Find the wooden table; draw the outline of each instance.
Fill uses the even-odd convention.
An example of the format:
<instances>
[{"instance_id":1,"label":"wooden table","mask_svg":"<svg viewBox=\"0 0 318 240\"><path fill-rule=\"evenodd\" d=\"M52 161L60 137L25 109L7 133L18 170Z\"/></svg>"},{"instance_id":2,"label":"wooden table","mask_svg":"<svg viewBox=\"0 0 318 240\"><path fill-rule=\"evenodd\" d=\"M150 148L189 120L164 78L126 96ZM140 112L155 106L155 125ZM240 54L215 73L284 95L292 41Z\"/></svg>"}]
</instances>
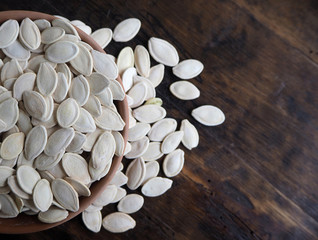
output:
<instances>
[{"instance_id":1,"label":"wooden table","mask_svg":"<svg viewBox=\"0 0 318 240\"><path fill-rule=\"evenodd\" d=\"M200 146L192 151L186 150L186 161L182 173L173 179L173 187L165 195L155 198L145 198L144 208L131 216L138 222L136 228L123 234L112 234L103 229L97 234L90 232L84 227L80 216L67 223L53 229L28 235L0 235L0 239L60 239L259 239L318 239L318 202L317 197L318 175L318 120L318 5L316 1L304 0L226 0L192 0L176 1L168 0L112 1L100 0L86 1L82 0L26 1L2 0L0 10L21 9L40 11L64 16L70 19L81 19L95 30L102 27L114 28L121 20L130 17L140 18L143 26L137 37L127 43L113 43L105 50L116 56L125 45L134 47L138 44L146 45L149 38L154 36L169 40L177 49L181 59L194 58L203 62L205 66L203 73L195 79L190 80L201 90L201 97L193 101L181 101L172 96L168 89L169 85L178 79L172 75L171 68L166 68L165 80L157 89L157 93L163 100L169 116L180 120L187 118L196 126L200 134ZM227 117L225 123L217 127L206 127L196 122L190 115L191 109L204 104L212 104L222 109ZM112 205L103 209L103 215L115 211L116 206Z\"/></svg>"}]
</instances>

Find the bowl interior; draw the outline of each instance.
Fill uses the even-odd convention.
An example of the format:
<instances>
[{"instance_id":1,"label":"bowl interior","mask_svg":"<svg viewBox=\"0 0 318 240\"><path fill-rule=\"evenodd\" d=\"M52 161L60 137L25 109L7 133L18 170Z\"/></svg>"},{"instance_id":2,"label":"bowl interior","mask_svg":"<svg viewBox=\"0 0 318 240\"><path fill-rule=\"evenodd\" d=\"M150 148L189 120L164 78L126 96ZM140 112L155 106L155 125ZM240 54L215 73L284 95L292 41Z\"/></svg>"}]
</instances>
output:
<instances>
[{"instance_id":1,"label":"bowl interior","mask_svg":"<svg viewBox=\"0 0 318 240\"><path fill-rule=\"evenodd\" d=\"M62 221L55 223L51 224L43 223L38 220L36 215L34 216L29 216L23 213L18 215L18 217L9 219L0 218L0 233L5 233L16 234L36 232L51 228L61 224L71 219L76 216L87 208L103 191L114 176L117 170L122 159L122 157L114 156L113 160L112 165L107 175L99 181L94 183L90 188L91 192L91 197L80 197L80 206L78 212L69 212L69 216ZM15 19L18 21L20 21L27 17L33 20L40 19L44 19L51 21L57 17L51 15L43 13L30 11L4 11L0 13L0 24L9 19ZM128 130L128 122L129 118L128 107L127 102L125 97L124 101L117 102L116 104L118 111L122 117L126 124L122 132L126 145L127 142ZM91 45L94 49L99 51L105 53L103 49L88 35L83 32L80 29L76 28L82 40ZM118 81L122 84L120 77L118 77Z\"/></svg>"}]
</instances>

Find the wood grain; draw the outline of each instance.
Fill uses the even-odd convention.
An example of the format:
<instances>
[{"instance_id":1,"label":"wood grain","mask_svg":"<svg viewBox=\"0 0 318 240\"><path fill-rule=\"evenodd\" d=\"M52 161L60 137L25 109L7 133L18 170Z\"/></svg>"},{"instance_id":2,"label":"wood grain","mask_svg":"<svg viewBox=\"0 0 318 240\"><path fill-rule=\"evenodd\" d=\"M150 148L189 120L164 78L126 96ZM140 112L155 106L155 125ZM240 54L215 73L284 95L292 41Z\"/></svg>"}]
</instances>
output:
<instances>
[{"instance_id":1,"label":"wood grain","mask_svg":"<svg viewBox=\"0 0 318 240\"><path fill-rule=\"evenodd\" d=\"M318 81L318 34L318 4L314 1L306 0L300 1L222 0L170 1L165 0L111 1L98 0L88 1L81 0L61 1L25 1L3 0L1 4L1 10L22 9L46 12L84 21L94 29L105 27L113 28L122 20L129 17L138 17L143 23L138 36L128 43L113 43L105 50L116 56L124 46L146 45L149 38L154 36L169 40L177 49L181 59L194 58L203 62L206 68L198 78L189 80L202 91L199 99L184 102L172 96L168 89L169 85L177 80L170 68L166 68L164 81L157 89L157 95L162 98L169 117L175 117L179 122L186 117L198 128L200 135L199 147L191 151L186 150L186 162L182 173L174 178L173 187L163 196L156 198L146 198L144 208L131 216L138 222L135 229L122 234L111 234L104 230L96 235L86 230L79 217L63 225L47 231L25 235L0 235L1 239L57 239L246 239L318 239L318 201L316 190L318 186L318 163L317 159L318 147ZM226 123L217 127L206 127L196 122L190 115L192 109L203 104L210 104L220 107L226 115ZM117 206L112 205L103 209L103 215L115 211Z\"/></svg>"}]
</instances>

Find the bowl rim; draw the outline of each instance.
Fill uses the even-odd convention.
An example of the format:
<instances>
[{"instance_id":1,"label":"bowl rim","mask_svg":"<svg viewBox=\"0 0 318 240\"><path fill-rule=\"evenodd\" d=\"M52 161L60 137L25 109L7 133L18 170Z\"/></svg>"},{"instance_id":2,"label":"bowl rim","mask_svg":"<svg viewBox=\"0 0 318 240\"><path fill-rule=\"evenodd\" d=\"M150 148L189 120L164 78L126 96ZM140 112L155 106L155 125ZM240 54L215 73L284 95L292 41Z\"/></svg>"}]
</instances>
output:
<instances>
[{"instance_id":1,"label":"bowl rim","mask_svg":"<svg viewBox=\"0 0 318 240\"><path fill-rule=\"evenodd\" d=\"M37 232L49 229L62 224L72 219L83 211L103 192L114 176L122 160L123 156L118 157L119 156L114 155L111 167L107 175L100 180L93 183L90 189L92 194L88 197L80 197L80 206L78 212L70 212L67 218L61 221L54 223L43 223L38 220L36 215L32 216L24 214L20 214L15 218L0 218L0 233L9 234L20 234ZM40 12L21 10L12 10L8 11L0 11L0 24L9 19L13 19L20 21L27 17L32 20L41 19L45 19L51 22L53 20L59 18L52 15ZM129 122L129 113L126 95L124 100L118 102L118 110L126 125L121 133L124 139L125 147L127 143ZM105 51L87 34L75 26L74 26L78 32L81 38L81 40L87 43L94 49L105 54ZM120 76L119 74L117 80L123 86Z\"/></svg>"}]
</instances>

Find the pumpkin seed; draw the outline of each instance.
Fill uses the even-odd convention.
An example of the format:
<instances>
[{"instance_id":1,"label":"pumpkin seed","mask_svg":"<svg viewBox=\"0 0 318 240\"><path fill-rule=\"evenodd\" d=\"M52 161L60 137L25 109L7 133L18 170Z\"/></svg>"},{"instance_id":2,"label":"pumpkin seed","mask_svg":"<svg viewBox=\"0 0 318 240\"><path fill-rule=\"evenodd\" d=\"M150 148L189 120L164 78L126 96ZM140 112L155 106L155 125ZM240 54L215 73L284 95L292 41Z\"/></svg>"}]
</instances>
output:
<instances>
[{"instance_id":1,"label":"pumpkin seed","mask_svg":"<svg viewBox=\"0 0 318 240\"><path fill-rule=\"evenodd\" d=\"M110 88L106 88L101 94L96 95L96 96L99 100L101 104L101 105L110 107L111 106L113 105L113 96L111 91Z\"/></svg>"},{"instance_id":2,"label":"pumpkin seed","mask_svg":"<svg viewBox=\"0 0 318 240\"><path fill-rule=\"evenodd\" d=\"M27 135L25 142L24 149L25 158L30 161L34 160L35 158L39 156L44 149L46 145L47 141L47 132L45 127L41 125L38 125L31 129Z\"/></svg>"},{"instance_id":3,"label":"pumpkin seed","mask_svg":"<svg viewBox=\"0 0 318 240\"><path fill-rule=\"evenodd\" d=\"M23 165L19 167L18 166L16 174L19 186L21 187L23 191L31 195L36 184L41 178L39 174L35 169L31 167L26 165Z\"/></svg>"},{"instance_id":4,"label":"pumpkin seed","mask_svg":"<svg viewBox=\"0 0 318 240\"><path fill-rule=\"evenodd\" d=\"M33 72L37 73L41 63L45 62L49 63L54 69L57 65L58 64L49 61L44 57L45 56L41 54L41 55L36 56L30 59L28 63L28 69L32 70Z\"/></svg>"},{"instance_id":5,"label":"pumpkin seed","mask_svg":"<svg viewBox=\"0 0 318 240\"><path fill-rule=\"evenodd\" d=\"M94 50L91 51L91 52L93 60L93 65L95 70L100 73L104 75L109 79L116 79L118 75L118 69L116 64L111 57L104 53Z\"/></svg>"},{"instance_id":6,"label":"pumpkin seed","mask_svg":"<svg viewBox=\"0 0 318 240\"><path fill-rule=\"evenodd\" d=\"M178 131L171 133L165 137L161 145L161 152L165 154L171 153L173 151L178 147L182 139L184 134L183 131Z\"/></svg>"},{"instance_id":7,"label":"pumpkin seed","mask_svg":"<svg viewBox=\"0 0 318 240\"><path fill-rule=\"evenodd\" d=\"M225 119L225 116L223 112L218 108L214 106L208 105L204 105L194 109L191 114L197 121L204 125L209 126L215 126L219 125L223 123Z\"/></svg>"},{"instance_id":8,"label":"pumpkin seed","mask_svg":"<svg viewBox=\"0 0 318 240\"><path fill-rule=\"evenodd\" d=\"M182 100L192 100L197 98L200 96L200 92L196 86L191 83L187 81L177 81L170 85L170 88L169 88L172 94L176 97Z\"/></svg>"},{"instance_id":9,"label":"pumpkin seed","mask_svg":"<svg viewBox=\"0 0 318 240\"><path fill-rule=\"evenodd\" d=\"M51 27L51 24L48 20L44 19L38 19L33 22L38 26L38 27L40 31L42 31L47 28Z\"/></svg>"},{"instance_id":10,"label":"pumpkin seed","mask_svg":"<svg viewBox=\"0 0 318 240\"><path fill-rule=\"evenodd\" d=\"M54 156L48 156L44 153L41 154L35 159L34 166L36 168L39 170L43 171L46 170L51 170L57 165L58 165L64 154L64 151L61 151L61 152ZM53 175L54 177L54 174Z\"/></svg>"},{"instance_id":11,"label":"pumpkin seed","mask_svg":"<svg viewBox=\"0 0 318 240\"><path fill-rule=\"evenodd\" d=\"M68 145L69 145L73 138L75 133L73 128L63 128L54 132L48 139L44 152L46 155L54 157L64 149L66 149Z\"/></svg>"},{"instance_id":12,"label":"pumpkin seed","mask_svg":"<svg viewBox=\"0 0 318 240\"><path fill-rule=\"evenodd\" d=\"M105 206L109 204L115 197L117 192L117 186L113 185L108 185L105 189L96 199L93 203L93 205L98 206Z\"/></svg>"},{"instance_id":13,"label":"pumpkin seed","mask_svg":"<svg viewBox=\"0 0 318 240\"><path fill-rule=\"evenodd\" d=\"M89 132L93 132L96 130L96 126L93 118L90 113L83 108L80 108L79 116L77 120L73 126L75 130L86 133Z\"/></svg>"},{"instance_id":14,"label":"pumpkin seed","mask_svg":"<svg viewBox=\"0 0 318 240\"><path fill-rule=\"evenodd\" d=\"M17 39L19 32L19 25L17 21L15 20L9 19L2 24L0 28L0 48L5 48L9 46Z\"/></svg>"},{"instance_id":15,"label":"pumpkin seed","mask_svg":"<svg viewBox=\"0 0 318 240\"><path fill-rule=\"evenodd\" d=\"M155 87L156 87L162 82L164 75L164 66L163 64L159 64L150 68L149 74L148 78L153 85Z\"/></svg>"},{"instance_id":16,"label":"pumpkin seed","mask_svg":"<svg viewBox=\"0 0 318 240\"><path fill-rule=\"evenodd\" d=\"M119 114L115 111L109 107L102 107L102 113L99 117L95 118L95 122L98 127L105 130L120 131L124 129L125 123Z\"/></svg>"},{"instance_id":17,"label":"pumpkin seed","mask_svg":"<svg viewBox=\"0 0 318 240\"><path fill-rule=\"evenodd\" d=\"M145 136L141 138L142 139L129 143L131 144L131 148L130 152L125 155L126 158L131 159L139 157L143 155L147 150L149 145L149 141L148 137Z\"/></svg>"},{"instance_id":18,"label":"pumpkin seed","mask_svg":"<svg viewBox=\"0 0 318 240\"><path fill-rule=\"evenodd\" d=\"M131 162L128 166L126 171L126 175L128 178L127 187L132 190L134 190L138 188L142 183L144 179L146 171L145 163L143 159L140 157L141 158L137 158Z\"/></svg>"},{"instance_id":19,"label":"pumpkin seed","mask_svg":"<svg viewBox=\"0 0 318 240\"><path fill-rule=\"evenodd\" d=\"M158 62L163 64L167 66L173 67L178 64L179 60L179 56L177 51L176 51L175 47L165 40L158 38L153 37L149 39L148 43L148 47L150 55Z\"/></svg>"},{"instance_id":20,"label":"pumpkin seed","mask_svg":"<svg viewBox=\"0 0 318 240\"><path fill-rule=\"evenodd\" d=\"M81 150L86 140L86 136L82 133L77 131L75 131L75 134L71 142L67 148L66 149L67 152L73 152L73 153L77 152Z\"/></svg>"},{"instance_id":21,"label":"pumpkin seed","mask_svg":"<svg viewBox=\"0 0 318 240\"><path fill-rule=\"evenodd\" d=\"M18 181L16 176L14 175L11 176L7 179L7 183L10 188L11 191L17 196L23 199L30 199L31 196L21 189L22 188L18 185Z\"/></svg>"},{"instance_id":22,"label":"pumpkin seed","mask_svg":"<svg viewBox=\"0 0 318 240\"><path fill-rule=\"evenodd\" d=\"M150 124L145 123L141 123L137 122L135 126L129 129L128 136L128 141L135 141L139 140L144 137L148 133L151 128Z\"/></svg>"},{"instance_id":23,"label":"pumpkin seed","mask_svg":"<svg viewBox=\"0 0 318 240\"><path fill-rule=\"evenodd\" d=\"M111 203L116 203L120 201L121 199L127 195L127 191L123 188L119 187L118 186L116 195L115 197Z\"/></svg>"},{"instance_id":24,"label":"pumpkin seed","mask_svg":"<svg viewBox=\"0 0 318 240\"><path fill-rule=\"evenodd\" d=\"M117 207L119 212L121 212L129 214L134 213L140 210L142 207L144 203L144 199L141 195L135 194L128 194L120 200Z\"/></svg>"},{"instance_id":25,"label":"pumpkin seed","mask_svg":"<svg viewBox=\"0 0 318 240\"><path fill-rule=\"evenodd\" d=\"M165 118L157 122L153 125L148 133L148 136L151 141L161 141L169 134L175 131L177 127L177 122L175 119L169 118Z\"/></svg>"},{"instance_id":26,"label":"pumpkin seed","mask_svg":"<svg viewBox=\"0 0 318 240\"><path fill-rule=\"evenodd\" d=\"M182 143L186 148L190 150L193 148L197 147L199 143L199 135L197 130L194 125L192 125L187 119L183 119L185 120L182 120L180 130L184 132L184 135L182 139Z\"/></svg>"},{"instance_id":27,"label":"pumpkin seed","mask_svg":"<svg viewBox=\"0 0 318 240\"><path fill-rule=\"evenodd\" d=\"M158 174L160 169L159 163L156 161L150 161L152 162L148 162L144 165L146 165L146 172L143 183L141 184L143 185L150 179L156 177L157 177Z\"/></svg>"},{"instance_id":28,"label":"pumpkin seed","mask_svg":"<svg viewBox=\"0 0 318 240\"><path fill-rule=\"evenodd\" d=\"M48 211L44 212L40 212L38 215L38 219L42 222L47 223L53 223L61 221L67 218L68 214L68 211L63 209L57 208L59 207L51 206Z\"/></svg>"},{"instance_id":29,"label":"pumpkin seed","mask_svg":"<svg viewBox=\"0 0 318 240\"><path fill-rule=\"evenodd\" d=\"M30 51L24 48L21 43L17 40L12 43L12 44L7 47L1 50L3 50L3 51L6 55L7 56L13 59L22 60L28 60L30 57Z\"/></svg>"},{"instance_id":30,"label":"pumpkin seed","mask_svg":"<svg viewBox=\"0 0 318 240\"><path fill-rule=\"evenodd\" d=\"M141 189L142 194L148 197L156 197L161 195L171 188L173 182L171 179L159 177L156 177L149 179L143 186Z\"/></svg>"},{"instance_id":31,"label":"pumpkin seed","mask_svg":"<svg viewBox=\"0 0 318 240\"><path fill-rule=\"evenodd\" d=\"M150 68L150 57L148 52L146 48L141 45L137 45L134 52L135 64L138 74L144 77L148 77L149 76Z\"/></svg>"},{"instance_id":32,"label":"pumpkin seed","mask_svg":"<svg viewBox=\"0 0 318 240\"><path fill-rule=\"evenodd\" d=\"M147 87L145 83L144 82L140 82L136 84L129 90L128 95L130 97L133 99L133 104L130 106L133 108L140 106L145 100L147 95Z\"/></svg>"},{"instance_id":33,"label":"pumpkin seed","mask_svg":"<svg viewBox=\"0 0 318 240\"><path fill-rule=\"evenodd\" d=\"M118 171L113 178L110 183L111 184L116 185L118 187L122 186L126 184L128 180L128 178L125 174L120 171Z\"/></svg>"},{"instance_id":34,"label":"pumpkin seed","mask_svg":"<svg viewBox=\"0 0 318 240\"><path fill-rule=\"evenodd\" d=\"M161 98L158 98L154 97L156 98L151 98L146 101L144 105L148 105L150 104L162 106L163 102Z\"/></svg>"},{"instance_id":35,"label":"pumpkin seed","mask_svg":"<svg viewBox=\"0 0 318 240\"><path fill-rule=\"evenodd\" d=\"M120 52L117 58L117 64L119 75L122 75L128 68L132 68L134 65L134 53L131 47L124 47Z\"/></svg>"},{"instance_id":36,"label":"pumpkin seed","mask_svg":"<svg viewBox=\"0 0 318 240\"><path fill-rule=\"evenodd\" d=\"M125 144L124 138L123 137L120 133L116 131L112 131L112 134L114 138L116 144L115 155L118 156L122 156L124 152Z\"/></svg>"},{"instance_id":37,"label":"pumpkin seed","mask_svg":"<svg viewBox=\"0 0 318 240\"><path fill-rule=\"evenodd\" d=\"M97 129L93 132L89 133L86 134L86 139L83 146L83 150L89 152L91 151L93 146L98 138L98 137L105 131L99 128L95 128Z\"/></svg>"},{"instance_id":38,"label":"pumpkin seed","mask_svg":"<svg viewBox=\"0 0 318 240\"><path fill-rule=\"evenodd\" d=\"M30 119L29 115L24 112L23 110L19 109L19 117L17 123L16 123L22 133L23 132L26 136L28 133L32 128L31 120Z\"/></svg>"},{"instance_id":39,"label":"pumpkin seed","mask_svg":"<svg viewBox=\"0 0 318 240\"><path fill-rule=\"evenodd\" d=\"M67 128L75 124L75 123L78 119L80 114L80 109L76 101L72 98L67 98L69 99L64 100L59 106L57 110L57 121L60 126L64 128Z\"/></svg>"},{"instance_id":40,"label":"pumpkin seed","mask_svg":"<svg viewBox=\"0 0 318 240\"><path fill-rule=\"evenodd\" d=\"M37 74L29 72L31 73L25 73L18 77L15 81L13 87L13 97L17 99L18 101L22 100L22 96L24 91L31 91L35 88L34 87L36 76L36 75Z\"/></svg>"},{"instance_id":41,"label":"pumpkin seed","mask_svg":"<svg viewBox=\"0 0 318 240\"><path fill-rule=\"evenodd\" d=\"M1 70L1 81L3 82L8 79L14 78L18 78L23 72L23 71L18 62L16 59L12 59L12 60L4 64Z\"/></svg>"},{"instance_id":42,"label":"pumpkin seed","mask_svg":"<svg viewBox=\"0 0 318 240\"><path fill-rule=\"evenodd\" d=\"M86 103L83 107L85 109L94 117L97 117L101 115L102 110L100 101L97 96L90 95Z\"/></svg>"},{"instance_id":43,"label":"pumpkin seed","mask_svg":"<svg viewBox=\"0 0 318 240\"><path fill-rule=\"evenodd\" d=\"M161 150L161 143L159 142L150 142L147 150L142 156L145 162L146 161L153 161L157 160L163 156L164 154Z\"/></svg>"},{"instance_id":44,"label":"pumpkin seed","mask_svg":"<svg viewBox=\"0 0 318 240\"><path fill-rule=\"evenodd\" d=\"M61 39L65 34L65 30L59 27L49 27L45 29L44 30L41 34L41 39L42 43L47 44L51 44Z\"/></svg>"},{"instance_id":45,"label":"pumpkin seed","mask_svg":"<svg viewBox=\"0 0 318 240\"><path fill-rule=\"evenodd\" d=\"M124 92L122 85L116 80L112 80L111 78L110 82L109 87L112 93L113 99L116 100L123 101L125 97L125 90Z\"/></svg>"},{"instance_id":46,"label":"pumpkin seed","mask_svg":"<svg viewBox=\"0 0 318 240\"><path fill-rule=\"evenodd\" d=\"M24 106L28 113L33 117L40 119L44 116L47 111L48 107L47 108L46 102L43 96L39 93L35 91L24 91L22 97L23 95L23 98Z\"/></svg>"},{"instance_id":47,"label":"pumpkin seed","mask_svg":"<svg viewBox=\"0 0 318 240\"><path fill-rule=\"evenodd\" d=\"M40 31L36 24L30 19L28 18L26 18L22 20L20 27L20 32L19 36L20 40L28 49L33 50L37 49L40 45L41 41L41 36Z\"/></svg>"},{"instance_id":48,"label":"pumpkin seed","mask_svg":"<svg viewBox=\"0 0 318 240\"><path fill-rule=\"evenodd\" d=\"M57 72L57 85L55 90L52 96L55 102L59 103L63 101L67 95L69 89L69 85L67 81L68 81L64 73L60 72Z\"/></svg>"},{"instance_id":49,"label":"pumpkin seed","mask_svg":"<svg viewBox=\"0 0 318 240\"><path fill-rule=\"evenodd\" d=\"M103 160L104 162L105 160L107 165L112 159L114 155L116 147L116 143L114 138L112 134L108 132L105 132L101 135L100 135L94 146L92 150L91 155L92 166L95 168L99 168L102 164ZM107 148L104 147L107 146Z\"/></svg>"},{"instance_id":50,"label":"pumpkin seed","mask_svg":"<svg viewBox=\"0 0 318 240\"><path fill-rule=\"evenodd\" d=\"M10 135L6 138L4 140L1 145L0 154L2 159L6 160L10 160L17 157L21 153L23 149L24 143L25 134L22 132L18 132L20 133L15 133Z\"/></svg>"},{"instance_id":51,"label":"pumpkin seed","mask_svg":"<svg viewBox=\"0 0 318 240\"><path fill-rule=\"evenodd\" d=\"M184 60L172 68L173 74L178 77L182 79L190 79L195 77L199 75L202 71L204 67L202 63L200 61L193 59L186 59L188 60Z\"/></svg>"},{"instance_id":52,"label":"pumpkin seed","mask_svg":"<svg viewBox=\"0 0 318 240\"><path fill-rule=\"evenodd\" d=\"M90 36L98 43L101 48L105 48L110 42L112 38L112 34L113 34L111 29L107 28L102 28L93 32Z\"/></svg>"},{"instance_id":53,"label":"pumpkin seed","mask_svg":"<svg viewBox=\"0 0 318 240\"><path fill-rule=\"evenodd\" d=\"M87 79L82 75L80 75L72 79L71 85L69 91L69 95L70 97L75 99L79 105L79 106L83 106L87 101L89 96L89 85Z\"/></svg>"},{"instance_id":54,"label":"pumpkin seed","mask_svg":"<svg viewBox=\"0 0 318 240\"><path fill-rule=\"evenodd\" d=\"M7 185L7 181L9 177L13 175L15 172L15 170L10 167L4 166L0 166L0 187L3 187Z\"/></svg>"},{"instance_id":55,"label":"pumpkin seed","mask_svg":"<svg viewBox=\"0 0 318 240\"><path fill-rule=\"evenodd\" d=\"M85 211L83 212L82 213L82 219L86 227L93 232L97 233L98 232L100 231L102 224L102 215L100 211L89 212Z\"/></svg>"},{"instance_id":56,"label":"pumpkin seed","mask_svg":"<svg viewBox=\"0 0 318 240\"><path fill-rule=\"evenodd\" d=\"M83 75L88 76L92 74L93 66L93 59L88 49L82 45L80 44L77 45L79 53L73 58L70 61L71 66L78 72Z\"/></svg>"},{"instance_id":57,"label":"pumpkin seed","mask_svg":"<svg viewBox=\"0 0 318 240\"><path fill-rule=\"evenodd\" d=\"M135 68L134 67L130 67L126 69L122 74L122 81L125 92L127 92L133 85L133 77L137 75L137 72Z\"/></svg>"},{"instance_id":58,"label":"pumpkin seed","mask_svg":"<svg viewBox=\"0 0 318 240\"><path fill-rule=\"evenodd\" d=\"M125 232L129 230L134 228L136 225L136 223L134 219L127 214L119 212L114 212L116 213L112 213L103 218L103 227L110 232L115 233L120 233Z\"/></svg>"},{"instance_id":59,"label":"pumpkin seed","mask_svg":"<svg viewBox=\"0 0 318 240\"><path fill-rule=\"evenodd\" d=\"M90 93L94 95L96 95L100 94L110 85L110 81L103 75L99 73L94 72L89 76L87 78L89 85L90 89Z\"/></svg>"},{"instance_id":60,"label":"pumpkin seed","mask_svg":"<svg viewBox=\"0 0 318 240\"><path fill-rule=\"evenodd\" d=\"M153 123L158 121L162 119L166 116L166 110L160 106L156 105L143 105L133 110L133 115L138 121L146 123Z\"/></svg>"},{"instance_id":61,"label":"pumpkin seed","mask_svg":"<svg viewBox=\"0 0 318 240\"><path fill-rule=\"evenodd\" d=\"M62 159L62 165L64 170L68 176L85 184L88 184L91 180L88 170L88 165L86 161L83 157L78 154L72 153L65 153Z\"/></svg>"},{"instance_id":62,"label":"pumpkin seed","mask_svg":"<svg viewBox=\"0 0 318 240\"><path fill-rule=\"evenodd\" d=\"M46 179L42 179L38 181L34 188L33 193L33 197L34 205L42 212L44 212L48 210L52 203L53 199L53 195L51 189L50 184Z\"/></svg>"},{"instance_id":63,"label":"pumpkin seed","mask_svg":"<svg viewBox=\"0 0 318 240\"><path fill-rule=\"evenodd\" d=\"M79 35L78 34L78 33L74 27L69 21L65 21L64 19L54 19L52 22L52 26L55 27L60 27L64 29L66 34L69 34L74 35L78 38L76 39L80 39Z\"/></svg>"},{"instance_id":64,"label":"pumpkin seed","mask_svg":"<svg viewBox=\"0 0 318 240\"><path fill-rule=\"evenodd\" d=\"M163 170L166 176L169 177L173 177L179 174L183 167L184 163L184 151L180 150L182 149L177 149L170 153L166 156L163 162Z\"/></svg>"},{"instance_id":65,"label":"pumpkin seed","mask_svg":"<svg viewBox=\"0 0 318 240\"><path fill-rule=\"evenodd\" d=\"M113 37L114 41L119 42L126 42L130 40L136 36L139 31L141 24L140 20L136 18L128 18L119 23L115 28L113 33Z\"/></svg>"},{"instance_id":66,"label":"pumpkin seed","mask_svg":"<svg viewBox=\"0 0 318 240\"><path fill-rule=\"evenodd\" d=\"M16 80L16 78L10 78L12 79L8 79L3 82L3 86L9 91L12 91L13 90L13 86Z\"/></svg>"},{"instance_id":67,"label":"pumpkin seed","mask_svg":"<svg viewBox=\"0 0 318 240\"><path fill-rule=\"evenodd\" d=\"M55 42L48 47L45 52L45 57L50 61L56 63L65 63L70 61L76 57L79 53L79 47L74 43L73 42L60 40L60 41Z\"/></svg>"},{"instance_id":68,"label":"pumpkin seed","mask_svg":"<svg viewBox=\"0 0 318 240\"><path fill-rule=\"evenodd\" d=\"M140 82L146 83L145 84L147 89L147 93L145 99L146 100L148 100L155 97L156 95L155 89L152 83L147 79L143 77L137 76L139 75L137 75L133 77L134 81L134 84L136 84Z\"/></svg>"},{"instance_id":69,"label":"pumpkin seed","mask_svg":"<svg viewBox=\"0 0 318 240\"><path fill-rule=\"evenodd\" d=\"M87 197L91 195L91 193L88 187L80 181L73 178L67 177L63 178L69 183L71 184L74 189L75 189L79 196L85 196Z\"/></svg>"},{"instance_id":70,"label":"pumpkin seed","mask_svg":"<svg viewBox=\"0 0 318 240\"><path fill-rule=\"evenodd\" d=\"M19 211L15 202L9 195L5 194L0 194L0 207L1 205L0 213L0 217L3 218L12 218L16 217L19 213Z\"/></svg>"}]
</instances>

